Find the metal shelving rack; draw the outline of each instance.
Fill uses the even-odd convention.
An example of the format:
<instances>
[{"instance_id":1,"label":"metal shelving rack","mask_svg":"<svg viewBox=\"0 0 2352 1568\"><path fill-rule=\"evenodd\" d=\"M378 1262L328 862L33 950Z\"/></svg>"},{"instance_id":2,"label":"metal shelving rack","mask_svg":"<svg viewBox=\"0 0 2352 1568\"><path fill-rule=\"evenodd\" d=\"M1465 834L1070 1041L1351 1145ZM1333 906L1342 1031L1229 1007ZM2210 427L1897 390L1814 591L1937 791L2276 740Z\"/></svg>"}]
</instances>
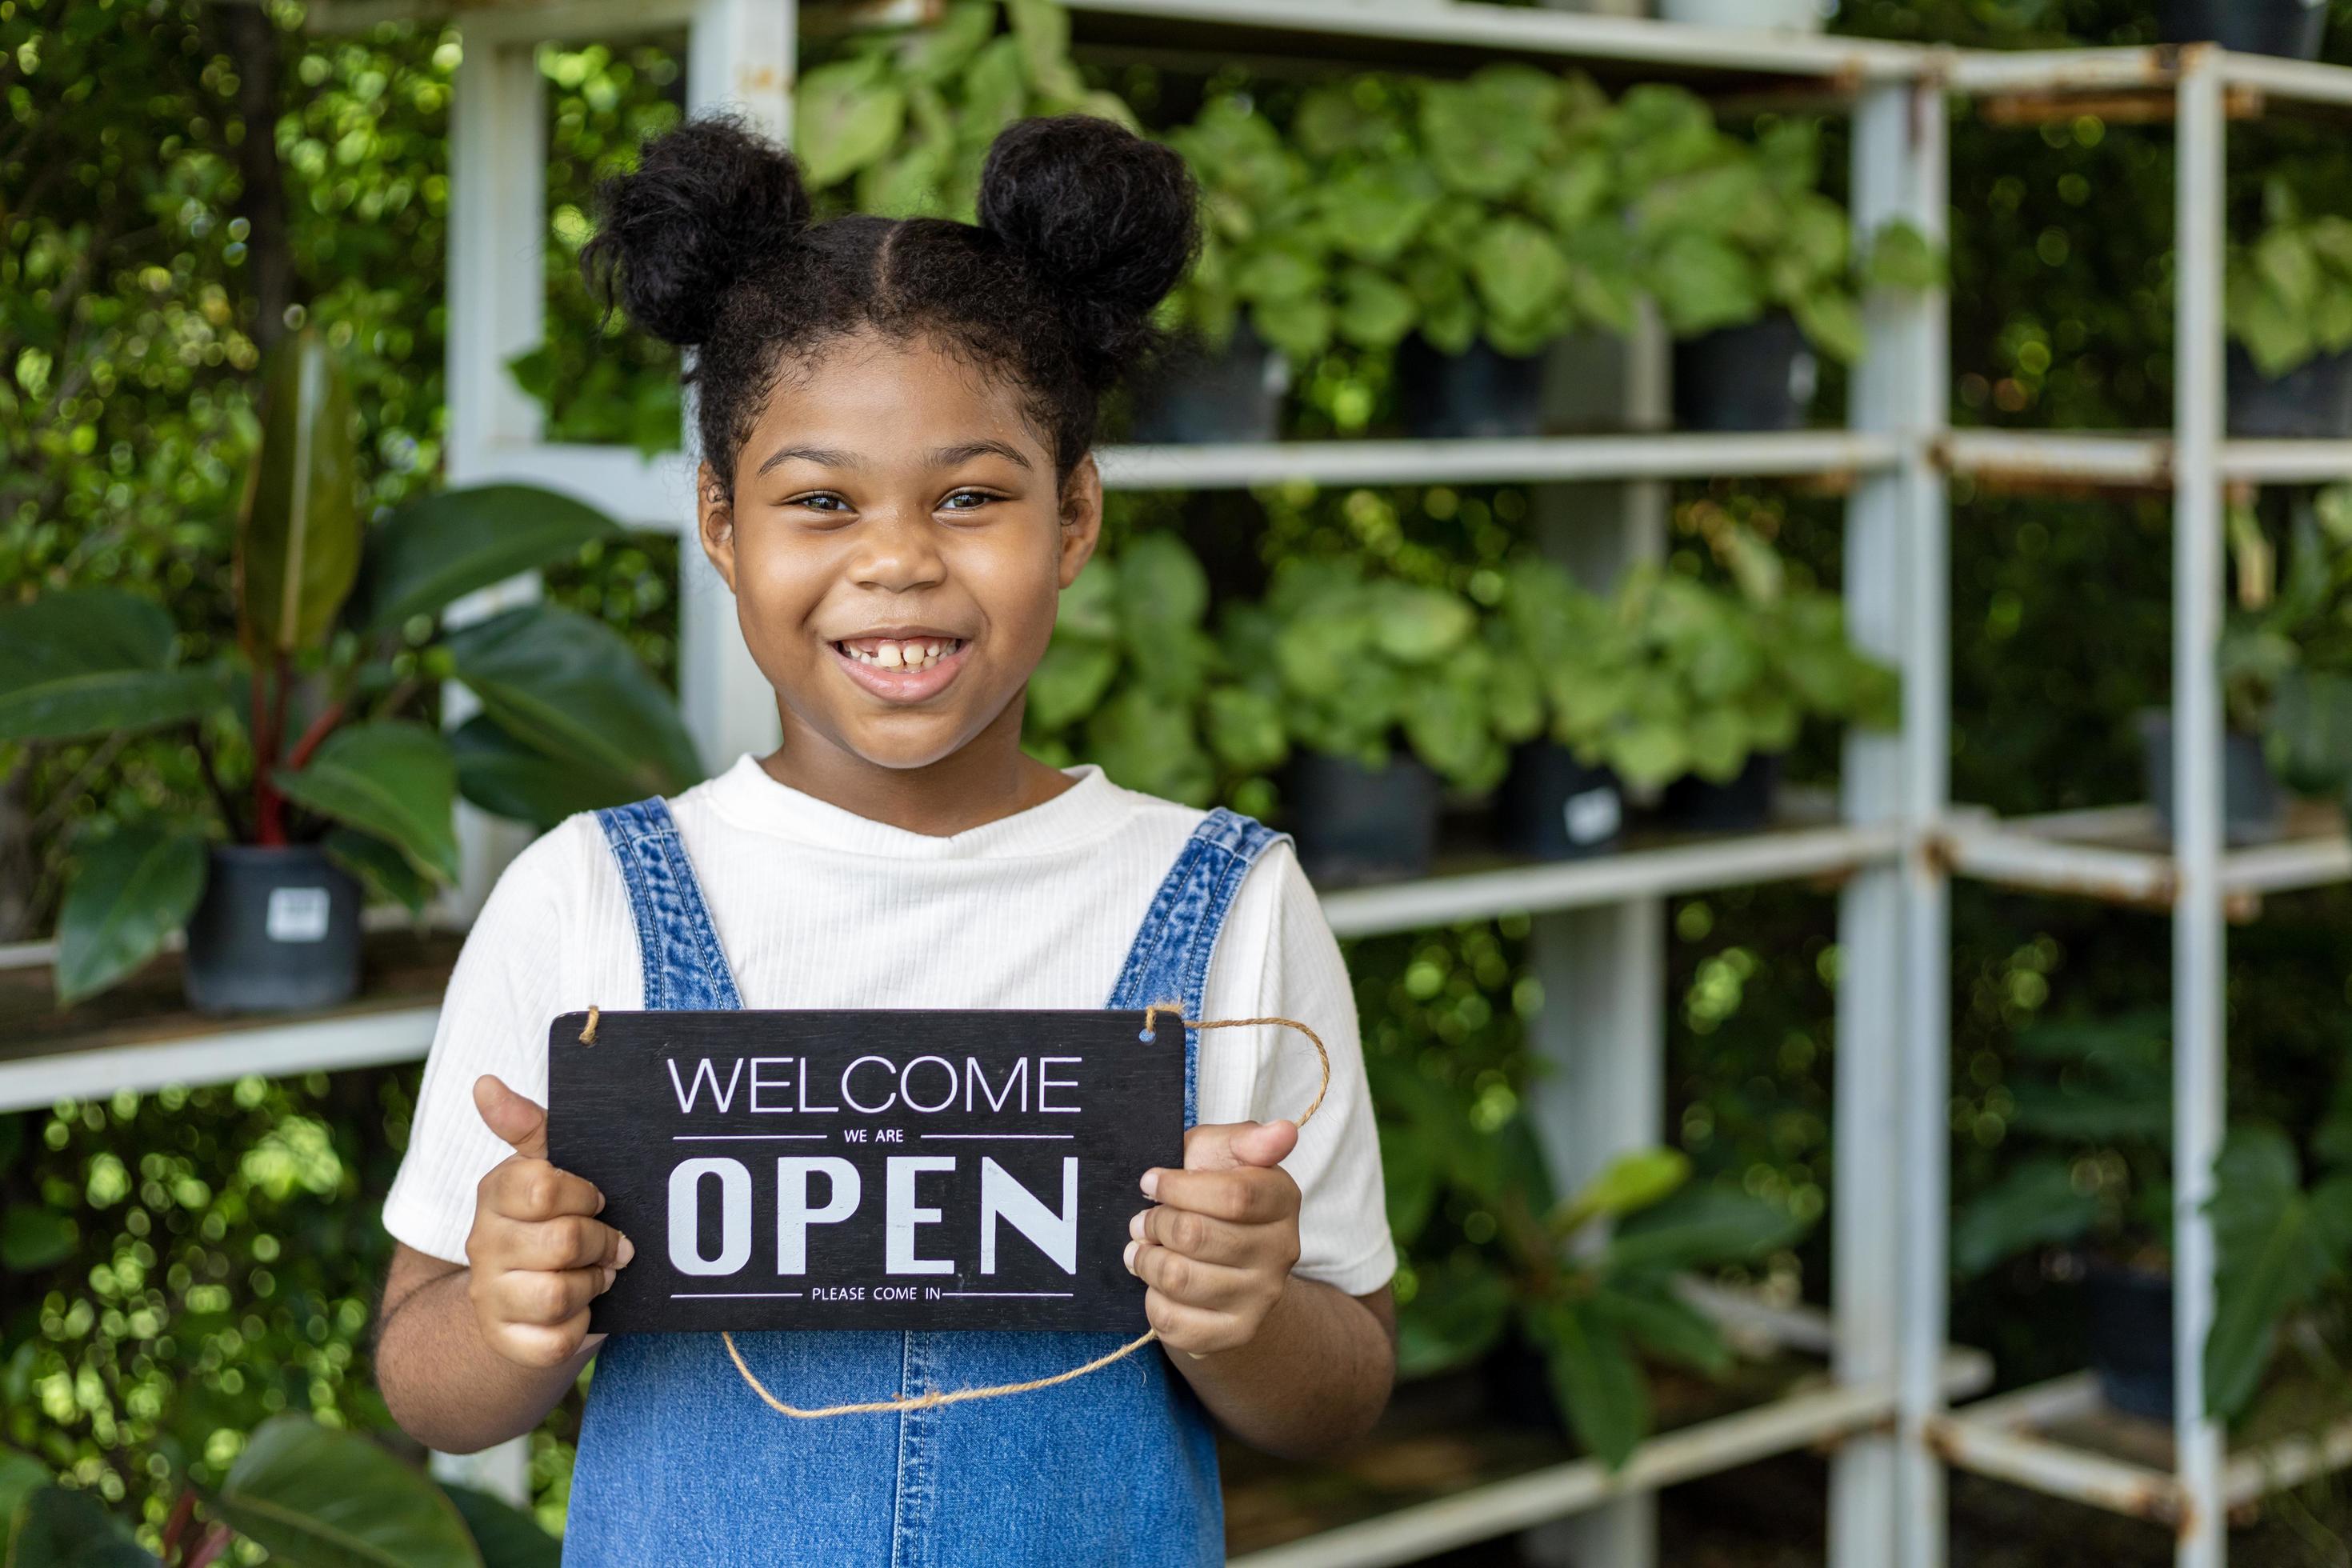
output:
<instances>
[{"instance_id":1,"label":"metal shelving rack","mask_svg":"<svg viewBox=\"0 0 2352 1568\"><path fill-rule=\"evenodd\" d=\"M1798 1447L1832 1447L1830 1559L1839 1568L1935 1568L1943 1562L1945 1463L2177 1525L2183 1568L2219 1568L2227 1506L2352 1459L2352 1426L2232 1460L2212 1424L2184 1416L2172 1471L2069 1447L2052 1429L2095 1401L2081 1378L1949 1410L1987 1381L1985 1358L1945 1345L1950 875L2163 908L2175 917L2178 1357L2183 1409L2196 1410L2213 1256L2202 1207L2221 1124L2223 918L2248 916L2263 893L2352 878L2352 844L2341 832L2226 855L2220 841L2217 671L2223 486L2352 476L2352 443L2225 442L2220 371L2223 119L2279 101L2352 104L2352 71L2197 49L1984 54L1826 37L1783 37L1449 0L1069 0L1081 46L1172 47L1209 58L1457 68L1504 56L1585 68L1609 81L1667 78L1727 95L1765 92L1851 107L1856 235L1901 217L1939 241L1945 226L1948 93L2039 103L2135 94L2168 106L2180 128L2178 416L2168 435L1951 431L1944 298L1937 292L1869 300L1870 350L1853 373L1853 429L1759 436L1638 435L1500 441L1352 442L1107 450L1107 481L1128 489L1471 482L1645 486L1688 477L1833 476L1851 482L1844 589L1855 639L1901 668L1906 691L1899 731L1848 737L1838 818L1827 825L1333 893L1324 907L1343 937L1511 913L1538 915L1538 964L1554 1002L1536 1028L1559 1088L1532 1110L1554 1155L1580 1164L1661 1135L1663 899L1773 880L1836 879L1840 949L1832 1304L1827 1315L1776 1320L1783 1342L1826 1355L1832 1373L1821 1386L1656 1436L1614 1476L1586 1460L1520 1476L1256 1554L1258 1568L1385 1563L1575 1515L1566 1544L1588 1568L1644 1568L1655 1557L1647 1500L1655 1488ZM2002 822L1948 803L1947 475L1954 472L2173 492L2176 501L2176 832L2161 848L2135 808ZM799 16L794 0L552 0L462 11L466 49L452 105L448 392L451 483L527 480L577 494L636 525L686 531L690 459L544 442L536 409L504 368L543 335L545 107L533 54L538 43L686 29L690 107L730 106L781 139L788 132ZM131 1088L417 1058L431 1038L431 1008L279 1023L119 1049L0 1061L0 1108ZM681 551L681 688L690 725L712 765L775 743L771 697L741 643L724 587L692 547ZM511 830L468 814L461 920L516 845ZM430 0L319 0L311 24L326 30L446 9ZM477 1478L520 1491L522 1453L516 1444L466 1464ZM864 19L914 19L921 0L859 0ZM1642 547L1624 527L1593 558L1611 564Z\"/></svg>"}]
</instances>

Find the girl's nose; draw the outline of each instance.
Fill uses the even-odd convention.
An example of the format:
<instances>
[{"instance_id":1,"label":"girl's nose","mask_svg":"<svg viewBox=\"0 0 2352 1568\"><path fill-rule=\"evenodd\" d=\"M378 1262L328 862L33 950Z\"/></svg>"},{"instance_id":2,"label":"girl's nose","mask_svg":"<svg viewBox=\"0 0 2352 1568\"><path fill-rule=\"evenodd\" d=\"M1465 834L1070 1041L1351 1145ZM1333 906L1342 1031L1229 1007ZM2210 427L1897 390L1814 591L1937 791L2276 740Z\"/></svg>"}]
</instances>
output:
<instances>
[{"instance_id":1,"label":"girl's nose","mask_svg":"<svg viewBox=\"0 0 2352 1568\"><path fill-rule=\"evenodd\" d=\"M856 531L857 549L850 563L851 577L859 585L897 592L935 584L944 577L944 557L939 547L936 526L926 512L917 509L899 508L869 515Z\"/></svg>"}]
</instances>

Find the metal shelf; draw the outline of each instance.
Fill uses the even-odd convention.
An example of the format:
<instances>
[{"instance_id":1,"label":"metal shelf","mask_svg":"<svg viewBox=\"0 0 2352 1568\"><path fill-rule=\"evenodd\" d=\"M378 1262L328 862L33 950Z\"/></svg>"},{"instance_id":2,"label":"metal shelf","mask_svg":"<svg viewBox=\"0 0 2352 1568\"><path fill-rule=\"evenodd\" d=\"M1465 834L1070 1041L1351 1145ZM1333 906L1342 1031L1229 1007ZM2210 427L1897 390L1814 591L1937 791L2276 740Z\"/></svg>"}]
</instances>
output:
<instances>
[{"instance_id":1,"label":"metal shelf","mask_svg":"<svg viewBox=\"0 0 2352 1568\"><path fill-rule=\"evenodd\" d=\"M135 1044L115 1045L0 1060L0 1112L47 1108L63 1100L101 1099L124 1090L145 1092L169 1086L192 1086L232 1081L247 1076L281 1077L314 1071L332 1071L422 1059L432 1045L438 1005L409 1005L282 1023L243 1026Z\"/></svg>"},{"instance_id":2,"label":"metal shelf","mask_svg":"<svg viewBox=\"0 0 2352 1568\"><path fill-rule=\"evenodd\" d=\"M1895 828L1838 825L1778 829L1751 835L1686 841L1587 858L1515 866L1324 893L1319 902L1334 932L1344 938L1421 929L1502 915L1591 908L1636 899L1839 875L1895 857L1901 840Z\"/></svg>"},{"instance_id":3,"label":"metal shelf","mask_svg":"<svg viewBox=\"0 0 2352 1568\"><path fill-rule=\"evenodd\" d=\"M1299 442L1104 447L1097 451L1107 489L1227 489L1303 481L1322 485L1465 484L1764 477L1845 477L1890 469L1900 457L1900 444L1891 436L1827 430L1741 435L1645 434L1442 440L1370 439ZM509 443L480 448L468 473L469 483L514 482L544 486L598 507L635 526L685 532L693 515L693 468L681 452L642 455L629 448L551 443Z\"/></svg>"},{"instance_id":4,"label":"metal shelf","mask_svg":"<svg viewBox=\"0 0 2352 1568\"><path fill-rule=\"evenodd\" d=\"M2094 1373L2084 1372L2000 1395L1947 1414L1934 1422L1930 1440L1948 1462L1976 1473L2114 1512L2178 1525L2188 1512L2187 1496L2172 1470L2173 1433L2165 1424L2116 1411L2105 1403ZM2223 1507L2239 1511L2310 1479L2352 1467L2352 1418L2311 1434L2284 1437L2238 1449L2227 1457L2221 1490Z\"/></svg>"},{"instance_id":5,"label":"metal shelf","mask_svg":"<svg viewBox=\"0 0 2352 1568\"><path fill-rule=\"evenodd\" d=\"M2005 819L1985 813L1956 812L1933 837L1934 851L1949 871L1980 880L2021 889L2084 897L2166 911L2176 903L2180 879L2166 835L2153 807L2126 805ZM2290 813L2285 837L2226 851L2221 858L2221 888L2227 914L2238 921L2254 918L2263 894L2319 888L2352 880L2352 846L2339 812L2330 806L2305 804Z\"/></svg>"},{"instance_id":6,"label":"metal shelf","mask_svg":"<svg viewBox=\"0 0 2352 1568\"><path fill-rule=\"evenodd\" d=\"M1935 439L1934 453L1947 470L2000 487L2039 489L2073 486L2163 490L2172 484L2176 448L2169 436L2154 433L1956 429ZM2221 443L2219 470L2225 480L2240 483L2325 483L2352 479L2352 439L2233 439Z\"/></svg>"}]
</instances>

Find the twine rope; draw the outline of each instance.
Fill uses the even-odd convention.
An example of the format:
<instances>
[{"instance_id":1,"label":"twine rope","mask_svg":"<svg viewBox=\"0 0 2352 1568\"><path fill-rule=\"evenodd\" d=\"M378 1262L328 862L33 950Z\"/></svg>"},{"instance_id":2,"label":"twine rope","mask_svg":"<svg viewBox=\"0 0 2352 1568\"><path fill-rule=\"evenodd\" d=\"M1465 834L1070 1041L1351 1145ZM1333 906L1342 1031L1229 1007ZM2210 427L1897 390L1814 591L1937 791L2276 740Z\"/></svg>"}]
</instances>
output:
<instances>
[{"instance_id":1,"label":"twine rope","mask_svg":"<svg viewBox=\"0 0 2352 1568\"><path fill-rule=\"evenodd\" d=\"M897 1413L1018 1394L1068 1383L1118 1362L1160 1339L1155 1327L1121 1346L1083 1364L1045 1377L1003 1384L971 1387L813 1408L795 1407L776 1396L753 1374L729 1331L720 1331L727 1352L745 1384L775 1413L796 1419L818 1419L854 1415ZM1147 1007L1140 1038L1152 1037L1159 1016L1168 1015L1188 1028L1202 1029L1274 1025L1293 1028L1305 1035L1316 1050L1321 1077L1314 1100L1294 1123L1302 1129L1320 1107L1330 1083L1330 1063L1327 1047L1311 1027L1293 1018L1275 1017L1222 1020L1182 1019L1180 1006L1156 1003ZM596 1013L592 1005L588 1025L581 1036L583 1044L592 1044Z\"/></svg>"}]
</instances>

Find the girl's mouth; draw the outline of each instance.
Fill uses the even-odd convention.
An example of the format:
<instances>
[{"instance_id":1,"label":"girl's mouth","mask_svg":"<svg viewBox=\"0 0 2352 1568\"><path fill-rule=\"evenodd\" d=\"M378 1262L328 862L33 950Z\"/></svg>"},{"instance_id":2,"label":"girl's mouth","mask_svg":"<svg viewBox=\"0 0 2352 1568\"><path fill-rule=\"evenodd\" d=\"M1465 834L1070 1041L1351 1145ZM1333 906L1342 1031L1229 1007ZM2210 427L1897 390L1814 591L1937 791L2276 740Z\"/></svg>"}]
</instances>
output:
<instances>
[{"instance_id":1,"label":"girl's mouth","mask_svg":"<svg viewBox=\"0 0 2352 1568\"><path fill-rule=\"evenodd\" d=\"M926 636L901 638L866 637L833 641L829 646L850 679L887 702L909 704L929 700L946 688L964 664L970 645L968 639Z\"/></svg>"}]
</instances>

